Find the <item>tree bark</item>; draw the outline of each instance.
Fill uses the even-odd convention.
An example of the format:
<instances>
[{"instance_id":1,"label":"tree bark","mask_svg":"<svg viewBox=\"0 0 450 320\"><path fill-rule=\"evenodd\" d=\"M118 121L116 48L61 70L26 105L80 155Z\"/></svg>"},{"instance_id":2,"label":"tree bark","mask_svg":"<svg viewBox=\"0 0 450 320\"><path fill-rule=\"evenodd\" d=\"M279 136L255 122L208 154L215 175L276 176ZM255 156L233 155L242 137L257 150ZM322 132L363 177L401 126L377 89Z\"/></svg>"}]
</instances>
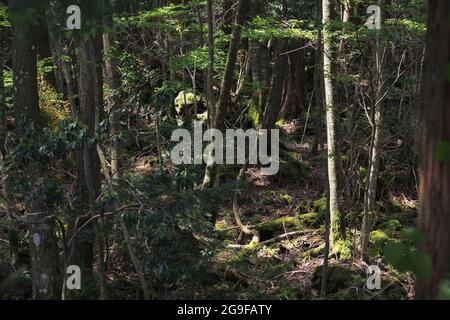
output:
<instances>
[{"instance_id":1,"label":"tree bark","mask_svg":"<svg viewBox=\"0 0 450 320\"><path fill-rule=\"evenodd\" d=\"M432 269L431 278L424 284L419 284L416 299L436 299L439 284L448 277L450 270L450 163L448 157L441 157L440 153L448 154L448 146L450 142L450 77L449 73L450 59L450 1L428 0L428 25L425 61L422 85L421 120L421 163L419 197L420 195L419 226L426 236L426 241L422 248L429 254L432 260Z\"/></svg>"},{"instance_id":2,"label":"tree bark","mask_svg":"<svg viewBox=\"0 0 450 320\"><path fill-rule=\"evenodd\" d=\"M373 79L376 83L376 89L374 100L374 104L371 109L372 113L371 119L372 131L371 143L370 147L368 172L366 180L366 186L364 204L364 213L361 231L361 243L360 247L362 260L366 258L372 225L375 218L377 206L376 201L376 194L379 171L381 151L383 140L382 130L383 123L382 104L381 100L383 93L383 84L384 82L382 70L383 64L383 51L380 46L379 35L379 31L377 31L375 46L375 70ZM383 8L384 0L379 0L378 5Z\"/></svg>"},{"instance_id":3,"label":"tree bark","mask_svg":"<svg viewBox=\"0 0 450 320\"><path fill-rule=\"evenodd\" d=\"M208 107L208 112L209 126L213 128L213 120L215 116L215 98L213 86L214 76L215 51L214 28L213 0L207 0L207 16L208 32L208 60L207 83Z\"/></svg>"},{"instance_id":4,"label":"tree bark","mask_svg":"<svg viewBox=\"0 0 450 320\"><path fill-rule=\"evenodd\" d=\"M120 167L121 151L120 144L116 141L120 132L120 118L118 109L119 109L121 103L118 90L120 89L120 75L118 71L118 65L113 51L116 46L116 38L113 29L114 28L112 15L108 15L106 23L106 27L110 29L111 31L103 35L103 41L106 58L105 59L105 66L106 82L110 91L108 98L108 109L110 128L111 152L111 176L114 184L116 184L120 177Z\"/></svg>"},{"instance_id":5,"label":"tree bark","mask_svg":"<svg viewBox=\"0 0 450 320\"><path fill-rule=\"evenodd\" d=\"M241 31L244 20L244 0L238 0L235 19L229 47L224 76L221 85L219 99L215 113L214 124L214 129L223 130L225 126L224 121L230 99L233 82L233 76L237 58L241 37ZM202 188L208 188L214 185L214 181L216 172L216 164L210 164L206 166Z\"/></svg>"},{"instance_id":6,"label":"tree bark","mask_svg":"<svg viewBox=\"0 0 450 320\"><path fill-rule=\"evenodd\" d=\"M40 134L40 127L41 123L37 79L37 47L33 37L32 22L38 21L38 8L36 3L30 0L12 0L9 2L13 29L13 106L15 113L16 133L20 136L24 136L32 126L37 131L33 134ZM53 220L49 219L46 209L39 196L37 188L33 181L39 179L40 173L32 162L27 164L21 164L28 180L31 181L29 189L29 198L26 202L27 213L33 213L33 220L29 222L32 283L32 293L33 299L53 299L58 296L59 286L58 258L54 231Z\"/></svg>"},{"instance_id":7,"label":"tree bark","mask_svg":"<svg viewBox=\"0 0 450 320\"><path fill-rule=\"evenodd\" d=\"M275 52L275 60L273 70L269 96L266 105L262 118L261 127L263 129L275 129L275 124L280 113L282 106L282 101L283 89L285 81L285 75L287 67L288 56L282 53L286 52L288 45L288 39L280 39Z\"/></svg>"},{"instance_id":8,"label":"tree bark","mask_svg":"<svg viewBox=\"0 0 450 320\"><path fill-rule=\"evenodd\" d=\"M332 79L332 59L333 55L331 43L331 37L329 27L331 19L331 11L333 0L323 0L322 11L323 9L323 18L322 22L323 28L324 49L323 58L325 102L326 113L327 133L328 172L330 213L330 239L331 249L336 241L345 237L344 221L341 209L341 193L339 189L339 168L340 156L338 153L338 139L337 135L338 131L338 116L337 107L334 98L334 87Z\"/></svg>"},{"instance_id":9,"label":"tree bark","mask_svg":"<svg viewBox=\"0 0 450 320\"><path fill-rule=\"evenodd\" d=\"M63 27L59 21L59 17L63 16L65 12L60 2L52 0L46 0L47 12L47 22L50 40L50 45L55 65L64 79L68 102L69 101L72 119L76 119L79 113L79 109L77 97L76 76L74 71L70 63L67 59L63 59L63 57L68 57L70 53L63 34Z\"/></svg>"}]
</instances>

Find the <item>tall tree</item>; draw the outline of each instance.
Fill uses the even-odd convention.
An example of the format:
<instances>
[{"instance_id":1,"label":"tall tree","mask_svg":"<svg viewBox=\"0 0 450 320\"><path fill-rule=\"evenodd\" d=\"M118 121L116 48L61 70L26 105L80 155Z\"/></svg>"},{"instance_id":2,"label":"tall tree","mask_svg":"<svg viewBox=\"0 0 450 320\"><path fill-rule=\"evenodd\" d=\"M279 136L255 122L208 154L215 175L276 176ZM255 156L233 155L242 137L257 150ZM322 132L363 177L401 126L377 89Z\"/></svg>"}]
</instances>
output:
<instances>
[{"instance_id":1,"label":"tall tree","mask_svg":"<svg viewBox=\"0 0 450 320\"><path fill-rule=\"evenodd\" d=\"M120 118L119 113L120 103L121 103L119 94L120 84L120 75L118 69L118 65L114 50L117 46L114 30L112 11L112 7L107 0L107 13L105 16L105 27L107 28L107 32L103 36L103 44L106 57L105 60L105 67L106 83L109 89L108 104L108 109L110 128L111 150L111 176L113 181L116 182L120 177L120 156L121 158L120 144L117 142L120 131Z\"/></svg>"},{"instance_id":2,"label":"tall tree","mask_svg":"<svg viewBox=\"0 0 450 320\"><path fill-rule=\"evenodd\" d=\"M270 91L263 114L262 118L261 127L263 129L273 129L280 113L282 106L283 87L285 82L285 74L287 66L288 57L285 53L288 46L288 39L281 39L277 41L275 53L275 58L272 75L272 79L270 85Z\"/></svg>"},{"instance_id":3,"label":"tall tree","mask_svg":"<svg viewBox=\"0 0 450 320\"><path fill-rule=\"evenodd\" d=\"M382 70L384 57L384 52L380 40L380 30L377 29L374 49L375 63L374 67L373 78L375 93L373 100L373 105L371 109L371 116L369 120L372 127L372 131L370 143L369 160L368 171L366 181L364 200L364 213L361 234L360 254L362 259L366 258L370 234L377 207L376 198L377 184L379 173L381 150L383 142L382 138L383 124L382 101L384 82L383 74ZM379 0L378 5L383 8L384 0Z\"/></svg>"},{"instance_id":4,"label":"tall tree","mask_svg":"<svg viewBox=\"0 0 450 320\"><path fill-rule=\"evenodd\" d=\"M258 105L259 111L262 111L266 104L269 82L269 53L267 47L267 41L261 41L258 39L250 39L249 44L249 51L252 73L253 83L256 85L257 89L255 93L254 98ZM250 17L253 18L260 16L264 13L266 2L265 0L252 0L250 6Z\"/></svg>"},{"instance_id":5,"label":"tall tree","mask_svg":"<svg viewBox=\"0 0 450 320\"><path fill-rule=\"evenodd\" d=\"M9 2L14 36L13 37L13 106L15 113L16 132L19 137L30 139L30 143L37 143L35 137L39 135L41 130L41 121L39 103L37 79L37 57L36 52L37 48L33 35L33 24L38 23L41 6L33 0L12 0ZM33 299L53 299L58 296L59 286L58 258L54 230L54 220L49 217L46 207L41 198L35 181L39 181L40 173L30 158L24 163L20 164L29 183L29 192L26 203L26 208L33 218L26 221L29 226L30 234L31 267L33 290ZM30 129L34 131L30 137Z\"/></svg>"},{"instance_id":6,"label":"tall tree","mask_svg":"<svg viewBox=\"0 0 450 320\"><path fill-rule=\"evenodd\" d=\"M344 222L343 215L341 208L341 193L339 187L339 168L340 156L338 152L338 118L337 105L334 100L334 86L332 78L332 59L334 55L332 48L332 40L330 24L331 20L331 10L335 4L333 0L323 0L322 5L323 50L324 95L324 102L326 110L327 138L328 168L329 198L330 224L330 237L331 249L335 242L345 236Z\"/></svg>"},{"instance_id":7,"label":"tall tree","mask_svg":"<svg viewBox=\"0 0 450 320\"><path fill-rule=\"evenodd\" d=\"M215 51L214 26L213 0L207 0L207 14L208 36L208 59L207 82L208 108L209 127L212 127L213 121L215 114L215 98L213 86L214 76Z\"/></svg>"},{"instance_id":8,"label":"tall tree","mask_svg":"<svg viewBox=\"0 0 450 320\"><path fill-rule=\"evenodd\" d=\"M103 79L100 72L102 64L101 53L102 46L101 35L103 24L103 2L94 2L87 0L81 0L80 6L83 13L82 28L76 38L77 46L75 50L78 64L78 80L79 110L78 119L86 128L86 140L82 149L77 154L77 180L78 198L75 215L82 218L79 224L84 222L87 213L87 217L99 214L98 201L101 186L100 163L96 140L96 131L103 116ZM94 244L97 250L98 264L98 273L101 299L107 299L103 246L101 234L101 224L95 221L92 228L86 228L78 235L70 263L81 266L85 280L91 278L93 274ZM76 232L74 223L78 219L72 219L71 232Z\"/></svg>"},{"instance_id":9,"label":"tall tree","mask_svg":"<svg viewBox=\"0 0 450 320\"><path fill-rule=\"evenodd\" d=\"M245 14L244 10L245 6L245 0L238 0L236 9L235 17L226 63L225 70L220 88L219 100L216 107L214 121L214 129L223 130L225 126L224 121L230 99L233 82L233 78L239 47L241 40L241 31L244 20ZM203 188L210 188L214 183L216 171L216 164L209 164L206 166L203 184Z\"/></svg>"},{"instance_id":10,"label":"tall tree","mask_svg":"<svg viewBox=\"0 0 450 320\"><path fill-rule=\"evenodd\" d=\"M418 286L417 295L419 299L435 299L440 282L449 277L450 271L450 216L449 212L450 204L450 111L449 107L450 103L450 1L428 0L428 24L425 61L422 86L421 119L421 167L419 195L420 197L419 226L426 236L426 241L423 247L432 258L432 272L429 281Z\"/></svg>"}]
</instances>

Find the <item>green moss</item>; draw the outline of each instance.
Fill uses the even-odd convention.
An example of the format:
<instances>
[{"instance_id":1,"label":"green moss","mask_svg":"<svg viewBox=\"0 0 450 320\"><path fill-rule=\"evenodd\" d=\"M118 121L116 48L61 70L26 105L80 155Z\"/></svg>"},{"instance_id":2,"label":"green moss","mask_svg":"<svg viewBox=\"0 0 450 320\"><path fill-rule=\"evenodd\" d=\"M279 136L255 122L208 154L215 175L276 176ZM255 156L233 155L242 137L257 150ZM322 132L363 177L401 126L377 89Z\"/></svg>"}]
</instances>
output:
<instances>
[{"instance_id":1,"label":"green moss","mask_svg":"<svg viewBox=\"0 0 450 320\"><path fill-rule=\"evenodd\" d=\"M327 198L325 197L323 197L313 202L314 209L318 210L318 212L323 213L325 213L327 209Z\"/></svg>"},{"instance_id":2,"label":"green moss","mask_svg":"<svg viewBox=\"0 0 450 320\"><path fill-rule=\"evenodd\" d=\"M252 100L249 103L249 107L247 115L247 117L255 128L260 126L261 120L261 113L256 103Z\"/></svg>"},{"instance_id":3,"label":"green moss","mask_svg":"<svg viewBox=\"0 0 450 320\"><path fill-rule=\"evenodd\" d=\"M315 257L319 256L324 253L325 248L325 244L322 244L317 247L309 249L306 253L306 255L311 257Z\"/></svg>"},{"instance_id":4,"label":"green moss","mask_svg":"<svg viewBox=\"0 0 450 320\"><path fill-rule=\"evenodd\" d=\"M224 221L220 221L216 222L215 226L215 230L218 231L222 231L228 228L228 226L226 222Z\"/></svg>"},{"instance_id":5,"label":"green moss","mask_svg":"<svg viewBox=\"0 0 450 320\"><path fill-rule=\"evenodd\" d=\"M301 224L298 218L299 217L295 217L287 216L268 221L258 227L259 232L271 231L282 230L285 228L293 229L297 229L301 228Z\"/></svg>"},{"instance_id":6,"label":"green moss","mask_svg":"<svg viewBox=\"0 0 450 320\"><path fill-rule=\"evenodd\" d=\"M351 259L352 255L352 251L351 249L352 245L350 241L348 240L336 240L332 245L331 251L336 258L340 260L347 260Z\"/></svg>"},{"instance_id":7,"label":"green moss","mask_svg":"<svg viewBox=\"0 0 450 320\"><path fill-rule=\"evenodd\" d=\"M374 244L379 244L384 242L389 239L388 235L385 232L381 230L375 230L370 233L370 242Z\"/></svg>"},{"instance_id":8,"label":"green moss","mask_svg":"<svg viewBox=\"0 0 450 320\"><path fill-rule=\"evenodd\" d=\"M239 231L237 228L231 229L230 228L226 222L222 220L215 223L215 231L219 239L224 240L236 239L238 235Z\"/></svg>"},{"instance_id":9,"label":"green moss","mask_svg":"<svg viewBox=\"0 0 450 320\"><path fill-rule=\"evenodd\" d=\"M383 231L390 237L391 237L398 231L402 228L402 226L401 222L397 219L391 219L386 222L382 224Z\"/></svg>"},{"instance_id":10,"label":"green moss","mask_svg":"<svg viewBox=\"0 0 450 320\"><path fill-rule=\"evenodd\" d=\"M301 225L305 227L316 227L320 226L323 222L324 218L324 213L318 212L313 212L311 213L307 213L299 215L298 218L300 222Z\"/></svg>"},{"instance_id":11,"label":"green moss","mask_svg":"<svg viewBox=\"0 0 450 320\"><path fill-rule=\"evenodd\" d=\"M294 201L293 197L288 194L281 194L280 197L280 199L290 205L292 205Z\"/></svg>"},{"instance_id":12,"label":"green moss","mask_svg":"<svg viewBox=\"0 0 450 320\"><path fill-rule=\"evenodd\" d=\"M235 253L235 251L231 251L225 255L220 258L219 264L223 267L232 266L236 267L247 264L250 257L254 252L254 249L244 248Z\"/></svg>"}]
</instances>

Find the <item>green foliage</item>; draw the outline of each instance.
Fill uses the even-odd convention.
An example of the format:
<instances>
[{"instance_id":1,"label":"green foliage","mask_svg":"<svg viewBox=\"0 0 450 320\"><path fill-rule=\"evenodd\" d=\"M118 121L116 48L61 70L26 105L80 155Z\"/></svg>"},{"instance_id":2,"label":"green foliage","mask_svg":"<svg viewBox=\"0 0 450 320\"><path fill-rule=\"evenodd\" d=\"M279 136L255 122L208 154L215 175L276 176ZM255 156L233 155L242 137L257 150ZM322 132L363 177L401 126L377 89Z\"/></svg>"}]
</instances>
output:
<instances>
[{"instance_id":1,"label":"green foliage","mask_svg":"<svg viewBox=\"0 0 450 320\"><path fill-rule=\"evenodd\" d=\"M208 53L208 48L204 47L202 48L195 48L189 51L182 55L178 56L173 60L172 65L173 68L178 71L187 68L193 70L195 69L204 71L208 69L209 58ZM221 50L215 50L215 59L214 66L215 70L221 74L224 72L226 61L226 53Z\"/></svg>"},{"instance_id":2,"label":"green foliage","mask_svg":"<svg viewBox=\"0 0 450 320\"><path fill-rule=\"evenodd\" d=\"M314 208L316 208L319 212L324 213L326 212L327 208L327 198L325 197L323 197L319 199L315 201L314 200L313 206L314 204Z\"/></svg>"},{"instance_id":3,"label":"green foliage","mask_svg":"<svg viewBox=\"0 0 450 320\"><path fill-rule=\"evenodd\" d=\"M332 245L331 251L338 259L343 260L347 260L351 259L352 255L352 243L348 240L336 240Z\"/></svg>"},{"instance_id":4,"label":"green foliage","mask_svg":"<svg viewBox=\"0 0 450 320\"><path fill-rule=\"evenodd\" d=\"M56 68L56 67L53 62L53 58L52 57L48 57L50 58L40 59L37 64L38 75L43 76L47 75L53 72Z\"/></svg>"},{"instance_id":5,"label":"green foliage","mask_svg":"<svg viewBox=\"0 0 450 320\"><path fill-rule=\"evenodd\" d=\"M42 84L39 89L39 99L41 108L41 112L45 122L51 127L55 127L62 121L68 117L69 113L69 108L67 102L64 101L62 94L58 94L54 88L50 85Z\"/></svg>"},{"instance_id":6,"label":"green foliage","mask_svg":"<svg viewBox=\"0 0 450 320\"><path fill-rule=\"evenodd\" d=\"M419 282L424 282L428 280L431 274L431 259L428 255L413 248L412 249L406 244L411 244L416 245L424 241L424 235L415 229L404 229L401 233L401 238L403 242L395 240L396 241L387 241L383 248L386 259L392 266L400 272L413 272L416 276Z\"/></svg>"},{"instance_id":7,"label":"green foliage","mask_svg":"<svg viewBox=\"0 0 450 320\"><path fill-rule=\"evenodd\" d=\"M387 234L381 230L373 230L370 235L370 242L374 244L382 243L386 241L389 238Z\"/></svg>"},{"instance_id":8,"label":"green foliage","mask_svg":"<svg viewBox=\"0 0 450 320\"><path fill-rule=\"evenodd\" d=\"M4 69L3 71L3 75L4 85L6 89L8 89L12 88L13 84L13 78L12 71L7 69Z\"/></svg>"},{"instance_id":9,"label":"green foliage","mask_svg":"<svg viewBox=\"0 0 450 320\"><path fill-rule=\"evenodd\" d=\"M2 28L7 28L11 26L6 6L2 3L0 3L0 32Z\"/></svg>"},{"instance_id":10,"label":"green foliage","mask_svg":"<svg viewBox=\"0 0 450 320\"><path fill-rule=\"evenodd\" d=\"M395 232L400 230L402 226L402 225L398 219L391 219L386 222L382 224L383 231L390 237L394 235Z\"/></svg>"},{"instance_id":11,"label":"green foliage","mask_svg":"<svg viewBox=\"0 0 450 320\"><path fill-rule=\"evenodd\" d=\"M270 17L260 17L258 16L251 21L249 28L243 30L242 35L250 39L262 41L267 41L272 38L299 38L314 41L317 37L317 33L310 21L300 20L294 20L282 21L278 19Z\"/></svg>"},{"instance_id":12,"label":"green foliage","mask_svg":"<svg viewBox=\"0 0 450 320\"><path fill-rule=\"evenodd\" d=\"M254 128L260 127L259 126L261 122L261 112L259 109L258 105L252 100L250 100L249 103L248 107L249 107L247 115L248 118L251 122Z\"/></svg>"},{"instance_id":13,"label":"green foliage","mask_svg":"<svg viewBox=\"0 0 450 320\"><path fill-rule=\"evenodd\" d=\"M426 32L426 23L422 22L420 22L408 19L389 19L385 22L387 26L395 26L402 27L406 32L417 35L424 35Z\"/></svg>"}]
</instances>

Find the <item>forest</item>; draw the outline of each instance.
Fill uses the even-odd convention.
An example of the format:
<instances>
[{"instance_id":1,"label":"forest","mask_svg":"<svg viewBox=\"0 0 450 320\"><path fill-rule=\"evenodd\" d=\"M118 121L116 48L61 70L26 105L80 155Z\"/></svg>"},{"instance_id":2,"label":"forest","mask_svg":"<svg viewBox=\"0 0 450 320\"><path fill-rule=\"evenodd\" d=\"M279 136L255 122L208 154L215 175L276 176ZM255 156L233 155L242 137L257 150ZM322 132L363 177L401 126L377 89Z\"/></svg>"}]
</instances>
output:
<instances>
[{"instance_id":1,"label":"forest","mask_svg":"<svg viewBox=\"0 0 450 320\"><path fill-rule=\"evenodd\" d=\"M0 0L0 300L450 300L450 0Z\"/></svg>"}]
</instances>

